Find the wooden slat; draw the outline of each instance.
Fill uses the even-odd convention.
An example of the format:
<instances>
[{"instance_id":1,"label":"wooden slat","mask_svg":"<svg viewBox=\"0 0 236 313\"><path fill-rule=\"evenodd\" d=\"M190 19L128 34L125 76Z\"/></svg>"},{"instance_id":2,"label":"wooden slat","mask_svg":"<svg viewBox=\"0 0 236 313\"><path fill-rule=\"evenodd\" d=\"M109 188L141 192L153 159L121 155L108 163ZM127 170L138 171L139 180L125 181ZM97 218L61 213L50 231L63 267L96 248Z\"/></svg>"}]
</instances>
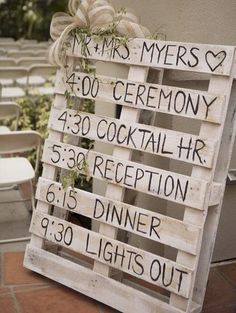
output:
<instances>
[{"instance_id":1,"label":"wooden slat","mask_svg":"<svg viewBox=\"0 0 236 313\"><path fill-rule=\"evenodd\" d=\"M230 46L210 45L190 43L176 42L161 41L137 38L133 39L129 39L128 45L121 44L117 38L105 37L102 41L94 40L86 34L81 41L82 37L75 34L70 42L70 46L67 50L67 55L75 57L84 57L91 59L134 65L158 68L175 69L188 71L222 75L229 75L231 70L234 51L234 47Z\"/></svg>"},{"instance_id":2,"label":"wooden slat","mask_svg":"<svg viewBox=\"0 0 236 313\"><path fill-rule=\"evenodd\" d=\"M224 94L212 94L202 91L155 84L145 83L117 78L98 75L94 76L76 71L65 71L61 70L57 72L55 87L55 93L60 94L64 94L68 92L73 96L95 100L104 101L130 107L134 107L138 109L144 109L156 112L165 113L177 116L202 120L217 123L221 123L223 106L225 99Z\"/></svg>"},{"instance_id":3,"label":"wooden slat","mask_svg":"<svg viewBox=\"0 0 236 313\"><path fill-rule=\"evenodd\" d=\"M204 210L205 199L210 192L209 185L206 180L191 177L144 165L129 161L125 161L120 158L115 158L111 156L62 143L55 141L46 140L42 160L46 163L65 169L74 170L78 169L84 174L83 167L85 161L87 165L87 174L92 177L105 180L111 183L127 188L139 191L178 203L188 205L199 210Z\"/></svg>"},{"instance_id":4,"label":"wooden slat","mask_svg":"<svg viewBox=\"0 0 236 313\"><path fill-rule=\"evenodd\" d=\"M229 98L230 97L233 79L233 74L229 77L212 77L210 81L209 88L209 92L215 92L216 90L219 92L226 93L227 96L225 108L222 116L224 121L226 117L228 108ZM220 171L216 167L216 163L218 156L220 148L220 144L219 144L216 151L216 157L214 165L212 171L197 167L193 167L192 173L192 177L204 178L211 182L212 182L217 171ZM198 226L203 228L207 217L207 215L202 212L195 210L187 207L185 210L184 219L185 222L194 221L194 224ZM221 141L223 134L224 127L224 123L220 127L212 124L212 125L203 122L200 131L200 135L208 134L208 138L212 139L217 137ZM179 251L177 257L177 261L188 266L197 266L200 254L200 250L196 257L191 256L183 252ZM191 303L182 298L172 294L170 300L171 304L186 311L190 310ZM208 265L208 269L210 264L210 258L204 260ZM194 279L193 284L191 288L193 295L194 290ZM206 287L206 274L203 278ZM202 237L201 235L199 248L202 243ZM225 178L226 178L228 172L224 172ZM223 192L221 195L221 200L223 197ZM196 270L194 273L196 279ZM210 249L214 248L211 245ZM196 285L195 290L198 290ZM197 302L200 304L198 298ZM210 201L207 198L206 201ZM221 214L218 211L217 214ZM209 255L209 252L206 253ZM235 71L235 65L234 68Z\"/></svg>"},{"instance_id":5,"label":"wooden slat","mask_svg":"<svg viewBox=\"0 0 236 313\"><path fill-rule=\"evenodd\" d=\"M62 258L62 257L52 254L44 250L28 245L26 251L24 263L24 266L36 272L62 284L80 292L112 307L122 312L127 313L133 312L140 313L182 313L182 311L160 300L114 280L92 271L84 267Z\"/></svg>"},{"instance_id":6,"label":"wooden slat","mask_svg":"<svg viewBox=\"0 0 236 313\"><path fill-rule=\"evenodd\" d=\"M195 301L202 307L206 290L207 282L207 278L209 274L209 262L212 258L214 244L216 239L217 229L219 222L221 214L221 209L223 198L221 195L221 202L213 207L209 209L205 225L202 243L198 268L196 274L196 281L193 296ZM226 118L221 147L219 153L218 160L216 165L217 171L215 174L214 179L220 183L225 184L226 178L228 172L232 154L236 132L236 114L235 116L236 108L236 81L234 81L231 91L228 113ZM235 67L233 73L236 73L236 69ZM222 196L224 193L224 189L222 189Z\"/></svg>"},{"instance_id":7,"label":"wooden slat","mask_svg":"<svg viewBox=\"0 0 236 313\"><path fill-rule=\"evenodd\" d=\"M54 165L44 164L43 168L42 177L54 180L56 177L57 173L57 169ZM66 106L65 97L61 95L56 95L54 103L54 107L61 108L65 108ZM44 202L38 201L36 207L36 209L46 213L50 212L49 211L51 206ZM32 235L31 238L31 244L36 247L41 248L43 247L43 240L40 238L36 236ZM56 140L60 141L62 137L62 134L56 131L51 131L50 130L48 139L49 138L52 140Z\"/></svg>"},{"instance_id":8,"label":"wooden slat","mask_svg":"<svg viewBox=\"0 0 236 313\"><path fill-rule=\"evenodd\" d=\"M207 167L211 167L213 161L216 142L214 141L209 141L205 138L193 135L170 130L136 123L131 124L112 118L100 116L83 112L79 112L74 110L64 110L52 109L51 112L48 127L54 130L63 132L71 135L84 137L103 142L109 143L127 148L151 153L197 165Z\"/></svg>"},{"instance_id":9,"label":"wooden slat","mask_svg":"<svg viewBox=\"0 0 236 313\"><path fill-rule=\"evenodd\" d=\"M142 68L135 66L129 68L128 79L132 80L136 80L139 82L145 82L147 78L149 69L147 68ZM139 110L133 108L127 107L121 109L120 118L121 120L132 123L138 121L140 117L140 110ZM112 194L113 199L119 201L123 201L125 193L125 189L121 186L112 184L111 182L107 184L106 192L105 196L108 197ZM113 156L127 160L130 160L132 156L132 150L121 147L116 146L113 150ZM117 234L117 229L114 227L100 222L99 229L99 233L110 237L111 238L116 238ZM103 275L108 276L110 275L110 267L99 262L94 262L94 271Z\"/></svg>"},{"instance_id":10,"label":"wooden slat","mask_svg":"<svg viewBox=\"0 0 236 313\"><path fill-rule=\"evenodd\" d=\"M200 229L190 224L186 224L180 221L170 217L147 210L120 202L78 189L77 188L64 190L61 184L53 181L40 178L37 187L36 198L40 200L70 211L119 228L149 239L166 244L175 248L194 254L196 253L197 249L198 238L200 234Z\"/></svg>"},{"instance_id":11,"label":"wooden slat","mask_svg":"<svg viewBox=\"0 0 236 313\"><path fill-rule=\"evenodd\" d=\"M169 260L129 245L94 232L52 216L35 211L32 218L30 229L31 233L77 252L103 263L134 276L153 284L157 285L165 289L180 295L187 298L189 294L189 288L191 281L192 270L182 266L181 265Z\"/></svg>"}]
</instances>

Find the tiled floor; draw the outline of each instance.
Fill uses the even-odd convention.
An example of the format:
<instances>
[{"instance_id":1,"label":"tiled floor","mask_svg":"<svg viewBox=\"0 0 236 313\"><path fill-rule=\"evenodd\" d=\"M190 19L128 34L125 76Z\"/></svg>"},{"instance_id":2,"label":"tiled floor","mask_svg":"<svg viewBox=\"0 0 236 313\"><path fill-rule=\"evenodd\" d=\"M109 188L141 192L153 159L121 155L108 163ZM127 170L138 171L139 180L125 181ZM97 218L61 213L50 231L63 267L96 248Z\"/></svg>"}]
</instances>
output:
<instances>
[{"instance_id":1,"label":"tiled floor","mask_svg":"<svg viewBox=\"0 0 236 313\"><path fill-rule=\"evenodd\" d=\"M30 211L26 208L24 201L23 203L16 200L21 198L18 190L12 189L14 190L2 191L1 189L0 198L0 241L4 240L17 238L28 237L30 236L29 232L29 228L31 217ZM7 244L0 244L0 252L7 250ZM12 251L12 243L9 247L10 251ZM14 246L19 247L19 242ZM10 202L13 198L15 202ZM3 202L6 201L6 203Z\"/></svg>"},{"instance_id":2,"label":"tiled floor","mask_svg":"<svg viewBox=\"0 0 236 313\"><path fill-rule=\"evenodd\" d=\"M0 313L115 313L116 311L70 289L62 286L46 278L24 269L22 265L24 252L6 252L1 254L1 274L0 297ZM211 269L204 306L203 313L236 313L236 263L214 267Z\"/></svg>"}]
</instances>

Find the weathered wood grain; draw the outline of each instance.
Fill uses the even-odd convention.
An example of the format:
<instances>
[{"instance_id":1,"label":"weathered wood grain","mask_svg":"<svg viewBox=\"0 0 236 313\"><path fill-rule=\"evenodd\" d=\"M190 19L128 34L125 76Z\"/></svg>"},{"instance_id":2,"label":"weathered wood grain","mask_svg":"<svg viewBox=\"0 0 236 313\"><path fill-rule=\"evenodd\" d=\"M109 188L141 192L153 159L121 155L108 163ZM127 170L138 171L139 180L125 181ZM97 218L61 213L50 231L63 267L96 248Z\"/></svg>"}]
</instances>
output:
<instances>
[{"instance_id":1,"label":"weathered wood grain","mask_svg":"<svg viewBox=\"0 0 236 313\"><path fill-rule=\"evenodd\" d=\"M76 33L70 41L70 46L67 50L67 55L75 57L83 57L91 59L121 63L125 64L143 66L158 68L175 69L196 72L207 73L221 75L229 75L231 71L234 51L234 47L229 46L198 44L194 43L172 42L138 38L130 39L127 45L122 43L118 38L105 37L100 41L87 35L80 37Z\"/></svg>"},{"instance_id":2,"label":"weathered wood grain","mask_svg":"<svg viewBox=\"0 0 236 313\"><path fill-rule=\"evenodd\" d=\"M189 134L137 123L130 123L116 119L73 110L64 110L52 109L48 125L50 129L66 133L70 135L83 137L131 149L150 153L173 159L178 160L197 165L210 168L214 158L216 142L207 140L207 135L205 138Z\"/></svg>"},{"instance_id":3,"label":"weathered wood grain","mask_svg":"<svg viewBox=\"0 0 236 313\"><path fill-rule=\"evenodd\" d=\"M42 160L46 163L62 168L72 170L78 173L86 174L89 176L104 180L114 184L139 191L171 201L192 207L203 211L205 207L205 197L210 193L209 184L205 180L195 178L140 164L130 161L125 161L120 158L115 158L111 156L62 143L54 141L46 140L45 142Z\"/></svg>"},{"instance_id":4,"label":"weathered wood grain","mask_svg":"<svg viewBox=\"0 0 236 313\"><path fill-rule=\"evenodd\" d=\"M77 213L87 217L133 233L138 235L170 246L190 253L195 254L197 250L197 244L200 233L200 229L190 224L186 224L179 220L160 214L134 206L130 205L91 193L75 188L74 189L70 188L64 191L61 184L53 181L40 178L37 187L36 199L59 207L74 213Z\"/></svg>"},{"instance_id":5,"label":"weathered wood grain","mask_svg":"<svg viewBox=\"0 0 236 313\"><path fill-rule=\"evenodd\" d=\"M184 297L188 297L189 289L191 278L192 270L174 262L164 258L126 244L65 221L50 215L35 211L33 215L30 228L30 232L36 235L53 242L103 263L120 270L170 291L180 295Z\"/></svg>"},{"instance_id":6,"label":"weathered wood grain","mask_svg":"<svg viewBox=\"0 0 236 313\"><path fill-rule=\"evenodd\" d=\"M87 268L74 263L44 250L28 245L26 251L24 266L36 272L60 283L110 306L117 309L122 312L127 313L133 312L140 313L182 313L182 311L162 301L157 298L146 294L134 288L125 285L115 280L94 272Z\"/></svg>"},{"instance_id":7,"label":"weathered wood grain","mask_svg":"<svg viewBox=\"0 0 236 313\"><path fill-rule=\"evenodd\" d=\"M162 85L139 82L134 80L127 80L116 77L111 77L96 75L95 76L76 71L69 71L68 69L59 71L57 73L55 85L55 93L64 95L67 91L72 96L114 103L138 109L142 109L179 116L206 121L214 123L221 123L223 106L225 101L225 94L209 93L204 91L188 89Z\"/></svg>"}]
</instances>

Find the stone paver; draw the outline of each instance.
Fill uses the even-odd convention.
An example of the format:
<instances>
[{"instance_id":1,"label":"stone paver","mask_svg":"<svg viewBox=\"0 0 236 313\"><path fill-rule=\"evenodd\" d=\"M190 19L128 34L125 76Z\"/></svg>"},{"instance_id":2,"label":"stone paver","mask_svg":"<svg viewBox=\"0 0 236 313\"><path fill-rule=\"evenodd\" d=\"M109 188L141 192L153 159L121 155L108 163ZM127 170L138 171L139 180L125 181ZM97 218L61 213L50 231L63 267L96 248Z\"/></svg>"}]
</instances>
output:
<instances>
[{"instance_id":1,"label":"stone paver","mask_svg":"<svg viewBox=\"0 0 236 313\"><path fill-rule=\"evenodd\" d=\"M11 289L8 287L0 287L0 295L4 294L11 293Z\"/></svg>"},{"instance_id":2,"label":"stone paver","mask_svg":"<svg viewBox=\"0 0 236 313\"><path fill-rule=\"evenodd\" d=\"M3 295L1 296L0 294L0 313L16 313L15 303L13 298L12 295Z\"/></svg>"},{"instance_id":3,"label":"stone paver","mask_svg":"<svg viewBox=\"0 0 236 313\"><path fill-rule=\"evenodd\" d=\"M219 274L217 268L212 268L210 272L209 277L206 294L204 304L205 310L214 308L215 309L219 309L217 308L222 307L227 304L236 304L236 288L233 288L231 284L226 281L226 279Z\"/></svg>"},{"instance_id":4,"label":"stone paver","mask_svg":"<svg viewBox=\"0 0 236 313\"><path fill-rule=\"evenodd\" d=\"M224 277L236 287L236 263L232 263L234 264L222 265L224 266L218 266L217 269L221 274L223 274Z\"/></svg>"},{"instance_id":5,"label":"stone paver","mask_svg":"<svg viewBox=\"0 0 236 313\"><path fill-rule=\"evenodd\" d=\"M234 307L234 305L232 306L226 306L220 307L216 307L212 309L208 310L207 309L202 311L202 313L236 313L236 304Z\"/></svg>"},{"instance_id":6,"label":"stone paver","mask_svg":"<svg viewBox=\"0 0 236 313\"><path fill-rule=\"evenodd\" d=\"M9 285L30 284L43 284L48 283L48 280L39 275L32 272L24 268L23 269L23 264L24 252L8 252L4 254L3 260L4 264L3 268L4 272L4 284L5 286Z\"/></svg>"},{"instance_id":7,"label":"stone paver","mask_svg":"<svg viewBox=\"0 0 236 313\"><path fill-rule=\"evenodd\" d=\"M75 312L82 313L99 313L99 312L94 301L74 291L64 287L54 287L40 290L21 293L16 293L16 298L19 304L22 313L42 313L46 312L55 313L71 313Z\"/></svg>"}]
</instances>

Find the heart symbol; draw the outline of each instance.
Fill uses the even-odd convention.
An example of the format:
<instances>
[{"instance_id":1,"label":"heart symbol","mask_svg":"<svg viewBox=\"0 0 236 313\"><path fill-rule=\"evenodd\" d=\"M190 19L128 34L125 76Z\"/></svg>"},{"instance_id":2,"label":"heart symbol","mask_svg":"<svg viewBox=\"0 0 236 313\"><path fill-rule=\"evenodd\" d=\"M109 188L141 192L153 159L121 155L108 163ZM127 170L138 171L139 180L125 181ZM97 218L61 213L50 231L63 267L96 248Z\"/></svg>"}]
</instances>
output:
<instances>
[{"instance_id":1,"label":"heart symbol","mask_svg":"<svg viewBox=\"0 0 236 313\"><path fill-rule=\"evenodd\" d=\"M227 55L226 51L221 51L217 53L211 52L213 51L208 51L205 56L206 61L211 71L213 72L220 66L221 66L225 59Z\"/></svg>"}]
</instances>

